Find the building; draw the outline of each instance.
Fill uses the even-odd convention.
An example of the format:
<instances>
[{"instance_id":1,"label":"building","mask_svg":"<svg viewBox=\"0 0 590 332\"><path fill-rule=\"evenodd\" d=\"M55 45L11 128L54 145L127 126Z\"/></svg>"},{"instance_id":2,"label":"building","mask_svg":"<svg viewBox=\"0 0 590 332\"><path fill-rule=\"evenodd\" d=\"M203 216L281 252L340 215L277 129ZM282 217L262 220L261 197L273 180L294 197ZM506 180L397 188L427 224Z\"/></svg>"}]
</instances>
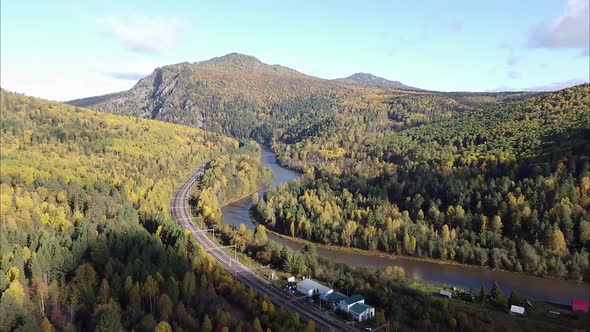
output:
<instances>
[{"instance_id":1,"label":"building","mask_svg":"<svg viewBox=\"0 0 590 332\"><path fill-rule=\"evenodd\" d=\"M331 307L336 308L339 306L340 301L348 297L348 296L339 292L330 292L326 297L326 301Z\"/></svg>"},{"instance_id":2,"label":"building","mask_svg":"<svg viewBox=\"0 0 590 332\"><path fill-rule=\"evenodd\" d=\"M452 293L450 291L444 290L440 290L439 294L442 296L449 298L453 297L452 296Z\"/></svg>"},{"instance_id":3,"label":"building","mask_svg":"<svg viewBox=\"0 0 590 332\"><path fill-rule=\"evenodd\" d=\"M340 300L339 307L340 310L346 313L349 313L351 307L356 304L360 303L364 304L364 299L362 295L358 294L357 294Z\"/></svg>"},{"instance_id":4,"label":"building","mask_svg":"<svg viewBox=\"0 0 590 332\"><path fill-rule=\"evenodd\" d=\"M573 299L572 302L572 311L580 311L586 313L588 312L589 305L588 302L580 299Z\"/></svg>"},{"instance_id":5,"label":"building","mask_svg":"<svg viewBox=\"0 0 590 332\"><path fill-rule=\"evenodd\" d=\"M520 306L512 305L511 304L510 312L511 314L515 314L524 315L525 312L525 308Z\"/></svg>"},{"instance_id":6,"label":"building","mask_svg":"<svg viewBox=\"0 0 590 332\"><path fill-rule=\"evenodd\" d=\"M353 320L361 322L364 321L372 319L375 315L375 311L374 307L371 306L363 303L356 303L350 307L349 312L353 319Z\"/></svg>"},{"instance_id":7,"label":"building","mask_svg":"<svg viewBox=\"0 0 590 332\"><path fill-rule=\"evenodd\" d=\"M333 290L311 279L305 279L300 282L296 285L297 292L303 295L310 297L315 295L319 295L321 299L325 300L327 295L333 292Z\"/></svg>"}]
</instances>

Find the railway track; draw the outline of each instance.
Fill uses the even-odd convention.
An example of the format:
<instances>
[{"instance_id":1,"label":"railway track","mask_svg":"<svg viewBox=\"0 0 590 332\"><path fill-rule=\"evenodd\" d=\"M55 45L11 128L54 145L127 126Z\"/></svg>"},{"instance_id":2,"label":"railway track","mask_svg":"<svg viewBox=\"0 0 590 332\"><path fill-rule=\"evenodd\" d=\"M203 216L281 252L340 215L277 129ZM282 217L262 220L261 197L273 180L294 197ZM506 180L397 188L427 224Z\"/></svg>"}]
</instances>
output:
<instances>
[{"instance_id":1,"label":"railway track","mask_svg":"<svg viewBox=\"0 0 590 332\"><path fill-rule=\"evenodd\" d=\"M172 216L179 227L190 231L192 235L199 244L203 246L220 265L225 270L232 275L238 280L255 291L261 294L266 295L275 306L281 306L287 310L293 312L298 313L301 319L308 321L313 320L318 328L327 330L332 329L336 331L359 331L358 329L332 316L319 311L317 307L308 304L307 302L294 300L294 297L279 288L274 284L233 258L226 252L220 246L207 236L207 232L197 229L192 220L188 207L188 197L190 190L194 184L198 182L204 174L205 170L205 166L201 166L180 188L175 194L171 201L170 210Z\"/></svg>"}]
</instances>

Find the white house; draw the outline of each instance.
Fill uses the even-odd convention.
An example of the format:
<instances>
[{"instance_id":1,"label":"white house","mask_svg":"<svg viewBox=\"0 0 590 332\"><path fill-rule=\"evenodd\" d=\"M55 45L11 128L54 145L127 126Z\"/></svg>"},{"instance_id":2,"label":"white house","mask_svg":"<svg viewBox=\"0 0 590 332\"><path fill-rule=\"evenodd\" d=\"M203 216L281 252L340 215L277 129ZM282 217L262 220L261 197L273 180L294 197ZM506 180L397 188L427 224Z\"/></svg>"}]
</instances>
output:
<instances>
[{"instance_id":1,"label":"white house","mask_svg":"<svg viewBox=\"0 0 590 332\"><path fill-rule=\"evenodd\" d=\"M453 297L452 296L452 293L450 291L444 290L440 290L439 294L442 296L449 298Z\"/></svg>"},{"instance_id":2,"label":"white house","mask_svg":"<svg viewBox=\"0 0 590 332\"><path fill-rule=\"evenodd\" d=\"M304 295L310 297L314 295L319 295L321 299L325 300L327 295L333 292L333 290L321 284L310 279L305 279L298 283L297 284L297 292Z\"/></svg>"},{"instance_id":3,"label":"white house","mask_svg":"<svg viewBox=\"0 0 590 332\"><path fill-rule=\"evenodd\" d=\"M361 322L364 321L372 319L375 315L375 311L374 307L371 306L363 303L356 303L350 307L349 312L353 319L353 320Z\"/></svg>"},{"instance_id":4,"label":"white house","mask_svg":"<svg viewBox=\"0 0 590 332\"><path fill-rule=\"evenodd\" d=\"M359 303L364 304L364 299L362 295L359 294L348 297L344 298L345 299L340 300L339 309L347 313L350 313L350 308L354 305Z\"/></svg>"},{"instance_id":5,"label":"white house","mask_svg":"<svg viewBox=\"0 0 590 332\"><path fill-rule=\"evenodd\" d=\"M525 311L525 308L520 306L512 305L511 306L510 311L511 315L512 313L522 315L524 315Z\"/></svg>"}]
</instances>

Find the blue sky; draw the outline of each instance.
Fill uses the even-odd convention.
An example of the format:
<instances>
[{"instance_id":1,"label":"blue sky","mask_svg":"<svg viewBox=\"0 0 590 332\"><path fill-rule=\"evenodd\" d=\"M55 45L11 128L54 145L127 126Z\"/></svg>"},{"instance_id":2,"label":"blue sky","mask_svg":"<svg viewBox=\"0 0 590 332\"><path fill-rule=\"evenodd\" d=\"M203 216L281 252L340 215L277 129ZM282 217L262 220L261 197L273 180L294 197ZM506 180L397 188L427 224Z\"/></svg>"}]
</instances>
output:
<instances>
[{"instance_id":1,"label":"blue sky","mask_svg":"<svg viewBox=\"0 0 590 332\"><path fill-rule=\"evenodd\" d=\"M480 91L522 89L552 89L589 81L589 0L481 1L434 0L430 1L255 1L111 1L38 1L2 0L1 5L1 84L4 89L55 100L65 100L129 89L141 77L147 75L156 67L172 63L200 61L232 52L238 52L256 56L263 62L284 65L307 74L329 79L347 76L356 72L366 72L422 88L445 91Z\"/></svg>"}]
</instances>

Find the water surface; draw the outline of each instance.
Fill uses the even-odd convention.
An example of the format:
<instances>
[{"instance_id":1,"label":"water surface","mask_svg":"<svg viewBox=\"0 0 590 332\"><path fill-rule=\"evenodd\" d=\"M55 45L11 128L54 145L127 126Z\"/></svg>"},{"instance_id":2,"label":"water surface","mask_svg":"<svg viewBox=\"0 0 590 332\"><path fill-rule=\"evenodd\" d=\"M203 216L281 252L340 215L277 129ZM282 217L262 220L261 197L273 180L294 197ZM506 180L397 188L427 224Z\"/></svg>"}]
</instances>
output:
<instances>
[{"instance_id":1,"label":"water surface","mask_svg":"<svg viewBox=\"0 0 590 332\"><path fill-rule=\"evenodd\" d=\"M579 283L575 281L554 279L547 279L511 272L490 270L486 268L444 264L438 264L434 262L415 260L404 258L394 258L373 256L320 247L316 247L318 254L336 261L356 266L369 266L384 269L388 266L402 266L407 274L416 276L420 280L428 283L441 284L463 288L474 288L479 289L483 284L489 291L495 279L498 281L504 294L509 294L513 289L520 295L527 298L563 304L571 304L572 298L590 300L590 282ZM246 198L221 208L225 224L238 225L242 223L249 229L254 229L255 226L250 218L249 210L252 205L252 198ZM270 151L262 149L262 162L273 171L275 178L271 187L300 178L301 174L280 166L276 160L276 156ZM296 250L300 249L304 244L268 234L270 238L284 245ZM261 198L268 187L258 192Z\"/></svg>"}]
</instances>

